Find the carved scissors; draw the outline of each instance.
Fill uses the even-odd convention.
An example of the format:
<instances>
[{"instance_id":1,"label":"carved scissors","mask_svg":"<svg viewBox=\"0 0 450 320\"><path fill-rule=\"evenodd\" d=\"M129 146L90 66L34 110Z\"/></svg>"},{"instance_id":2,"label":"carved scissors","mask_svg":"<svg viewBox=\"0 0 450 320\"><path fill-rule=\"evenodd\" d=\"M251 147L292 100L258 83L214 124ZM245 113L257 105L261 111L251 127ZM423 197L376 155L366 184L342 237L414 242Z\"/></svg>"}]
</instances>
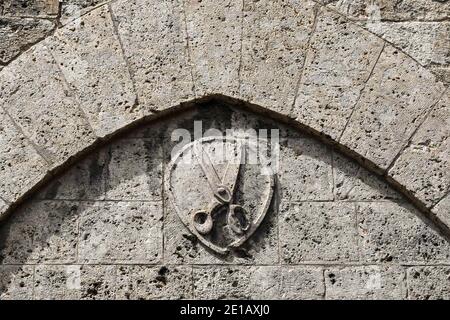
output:
<instances>
[{"instance_id":1,"label":"carved scissors","mask_svg":"<svg viewBox=\"0 0 450 320\"><path fill-rule=\"evenodd\" d=\"M250 229L250 220L247 211L241 206L232 203L234 196L237 182L241 165L245 158L244 148L239 145L238 152L238 162L233 161L228 163L225 172L223 179L220 179L207 152L201 146L201 144L196 144L194 148L194 153L196 158L200 165L202 170L206 177L213 194L212 199L206 210L200 210L194 213L192 217L194 226L199 233L204 235L209 233L212 229L214 224L213 217L219 214L227 213L227 222L233 232L240 236Z\"/></svg>"}]
</instances>

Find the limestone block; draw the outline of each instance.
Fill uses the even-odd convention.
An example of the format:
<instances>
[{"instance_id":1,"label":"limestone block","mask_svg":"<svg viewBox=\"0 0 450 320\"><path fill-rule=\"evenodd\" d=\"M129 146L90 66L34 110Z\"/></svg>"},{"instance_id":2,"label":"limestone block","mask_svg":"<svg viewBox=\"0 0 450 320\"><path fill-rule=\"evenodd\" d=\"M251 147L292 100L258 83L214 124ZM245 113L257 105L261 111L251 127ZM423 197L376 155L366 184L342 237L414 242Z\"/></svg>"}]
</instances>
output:
<instances>
[{"instance_id":1,"label":"limestone block","mask_svg":"<svg viewBox=\"0 0 450 320\"><path fill-rule=\"evenodd\" d=\"M274 266L248 267L241 266L237 267L225 267L221 266L215 267L208 267L194 267L193 275L194 279L194 295L196 299L275 299L279 298L280 286L280 276L279 267Z\"/></svg>"},{"instance_id":2,"label":"limestone block","mask_svg":"<svg viewBox=\"0 0 450 320\"><path fill-rule=\"evenodd\" d=\"M313 299L322 299L325 294L325 289L322 268L311 266L297 266L293 267L281 267L281 282L279 299L294 299L298 300Z\"/></svg>"},{"instance_id":3,"label":"limestone block","mask_svg":"<svg viewBox=\"0 0 450 320\"><path fill-rule=\"evenodd\" d=\"M352 19L365 20L372 20L376 21L380 20L403 21L413 20L426 21L438 21L448 18L450 8L450 4L444 1L426 0L406 0L399 2L388 0L379 0L375 1L367 0L322 0L323 3L329 3L329 7L339 11Z\"/></svg>"},{"instance_id":4,"label":"limestone block","mask_svg":"<svg viewBox=\"0 0 450 320\"><path fill-rule=\"evenodd\" d=\"M268 211L264 220L259 227L256 233L251 236L246 242L235 251L225 256L221 256L206 248L185 226L177 215L172 203L166 198L165 205L164 228L164 255L166 263L175 264L247 264L261 264L265 265L278 264L279 260L278 239L278 217L276 209L277 203L273 203Z\"/></svg>"},{"instance_id":5,"label":"limestone block","mask_svg":"<svg viewBox=\"0 0 450 320\"><path fill-rule=\"evenodd\" d=\"M280 240L282 261L286 264L294 264L302 262L326 262L331 261L338 262L353 261L358 259L357 252L357 235L355 227L355 211L354 204L342 202L341 203L325 202L304 202L300 203L282 204L280 216Z\"/></svg>"},{"instance_id":6,"label":"limestone block","mask_svg":"<svg viewBox=\"0 0 450 320\"><path fill-rule=\"evenodd\" d=\"M436 233L433 229L420 219L420 213L410 205L398 204L391 202L374 202L370 203L359 203L357 208L360 250L362 262L387 262L410 263L429 263L448 262L450 258L450 244L443 238Z\"/></svg>"},{"instance_id":7,"label":"limestone block","mask_svg":"<svg viewBox=\"0 0 450 320\"><path fill-rule=\"evenodd\" d=\"M365 169L354 161L344 156L339 153L335 152L333 156L335 191L336 200L364 201L386 199L401 199L402 197L399 193L389 187L385 181L381 178Z\"/></svg>"},{"instance_id":8,"label":"limestone block","mask_svg":"<svg viewBox=\"0 0 450 320\"><path fill-rule=\"evenodd\" d=\"M9 205L2 199L0 197L0 219L2 216L6 211Z\"/></svg>"},{"instance_id":9,"label":"limestone block","mask_svg":"<svg viewBox=\"0 0 450 320\"><path fill-rule=\"evenodd\" d=\"M92 144L96 139L88 123L74 99L70 96L63 78L56 64L47 48L43 44L39 44L9 65L10 76L5 76L5 72L0 73L0 83L2 83L2 93L0 97L0 103L8 112L24 133L40 150L45 157L55 165L61 164L79 151Z\"/></svg>"},{"instance_id":10,"label":"limestone block","mask_svg":"<svg viewBox=\"0 0 450 320\"><path fill-rule=\"evenodd\" d=\"M78 229L78 224L79 216L82 209L81 203L64 201L34 201L31 206L26 207L25 220L21 225L28 226L33 229L33 250L29 254L28 261L43 263L74 263L77 257Z\"/></svg>"},{"instance_id":11,"label":"limestone block","mask_svg":"<svg viewBox=\"0 0 450 320\"><path fill-rule=\"evenodd\" d=\"M404 54L392 47L387 45L380 57L371 77L368 82L341 138L341 143L370 160L382 169L386 169L405 145L413 133L420 124L429 108L437 101L444 90L443 85L437 82L432 74Z\"/></svg>"},{"instance_id":12,"label":"limestone block","mask_svg":"<svg viewBox=\"0 0 450 320\"><path fill-rule=\"evenodd\" d=\"M116 22L119 36L122 42L124 53L129 65L130 71L135 84L139 102L145 112L149 113L153 110L162 110L180 104L178 103L194 98L192 78L187 59L185 32L185 26L183 15L183 9L181 1L136 0L129 1L123 0L111 4L113 16Z\"/></svg>"},{"instance_id":13,"label":"limestone block","mask_svg":"<svg viewBox=\"0 0 450 320\"><path fill-rule=\"evenodd\" d=\"M155 143L155 140L149 139L124 139L116 142L110 146L110 159L108 164L108 168L106 186L106 198L110 200L142 200L144 201L161 199L162 178L162 146Z\"/></svg>"},{"instance_id":14,"label":"limestone block","mask_svg":"<svg viewBox=\"0 0 450 320\"><path fill-rule=\"evenodd\" d=\"M3 7L3 14L7 16L29 16L52 17L56 17L58 13L59 4L59 0L3 0L1 7Z\"/></svg>"},{"instance_id":15,"label":"limestone block","mask_svg":"<svg viewBox=\"0 0 450 320\"><path fill-rule=\"evenodd\" d=\"M22 52L28 46L37 42L43 38L55 28L54 22L44 19L22 18L17 18L1 17L0 20L0 45L0 63L7 63Z\"/></svg>"},{"instance_id":16,"label":"limestone block","mask_svg":"<svg viewBox=\"0 0 450 320\"><path fill-rule=\"evenodd\" d=\"M187 266L118 266L117 289L116 299L131 299L129 300L147 299L151 300L158 299L192 299L192 268Z\"/></svg>"},{"instance_id":17,"label":"limestone block","mask_svg":"<svg viewBox=\"0 0 450 320\"><path fill-rule=\"evenodd\" d=\"M197 96L203 96L212 93L219 93L231 95L238 93L239 79L239 66L241 51L243 4L242 0L225 0L219 6L215 0L194 0L192 1L184 1L187 29L188 42L195 86Z\"/></svg>"},{"instance_id":18,"label":"limestone block","mask_svg":"<svg viewBox=\"0 0 450 320\"><path fill-rule=\"evenodd\" d=\"M78 253L79 261L85 263L156 263L162 258L162 204L158 202L107 202L85 203L80 221L80 239Z\"/></svg>"},{"instance_id":19,"label":"limestone block","mask_svg":"<svg viewBox=\"0 0 450 320\"><path fill-rule=\"evenodd\" d=\"M38 300L61 300L84 299L115 299L116 275L116 266L62 265L36 265L34 285L34 298Z\"/></svg>"},{"instance_id":20,"label":"limestone block","mask_svg":"<svg viewBox=\"0 0 450 320\"><path fill-rule=\"evenodd\" d=\"M383 47L383 41L370 33L351 23L343 17L323 9L319 14L316 29L312 38L294 108L291 113L297 120L330 137L334 140L338 140L347 122L365 84L378 58Z\"/></svg>"},{"instance_id":21,"label":"limestone block","mask_svg":"<svg viewBox=\"0 0 450 320\"><path fill-rule=\"evenodd\" d=\"M427 206L431 207L445 195L449 192L450 188L450 98L450 92L447 92L434 108L409 142L408 145L398 158L389 172L390 176L413 192L415 196L424 202Z\"/></svg>"},{"instance_id":22,"label":"limestone block","mask_svg":"<svg viewBox=\"0 0 450 320\"><path fill-rule=\"evenodd\" d=\"M33 186L37 182L44 177L48 169L48 165L45 160L41 157L31 144L23 135L10 118L0 106L0 191L1 197L10 202L14 202ZM9 73L9 68L6 68L0 76L3 80L6 73ZM6 204L0 205L6 209ZM2 98L2 93L0 93L0 101Z\"/></svg>"},{"instance_id":23,"label":"limestone block","mask_svg":"<svg viewBox=\"0 0 450 320\"><path fill-rule=\"evenodd\" d=\"M393 44L398 48L411 56L421 64L426 66L431 65L437 66L441 65L444 66L450 64L450 38L450 22L439 21L441 22L390 22L368 23L366 26L367 29ZM450 14L450 7L448 13Z\"/></svg>"},{"instance_id":24,"label":"limestone block","mask_svg":"<svg viewBox=\"0 0 450 320\"><path fill-rule=\"evenodd\" d=\"M333 184L331 160L331 150L325 146L317 143L317 141L303 135L290 133L291 135L285 138L283 136L280 143L279 168L278 179L279 177L280 190L284 199L292 199L292 201L309 200L333 200Z\"/></svg>"},{"instance_id":25,"label":"limestone block","mask_svg":"<svg viewBox=\"0 0 450 320\"><path fill-rule=\"evenodd\" d=\"M365 266L333 267L329 268L325 271L326 295L327 299L380 299L384 300L389 299L404 299L406 294L405 272L401 267L395 266L375 265L373 266Z\"/></svg>"},{"instance_id":26,"label":"limestone block","mask_svg":"<svg viewBox=\"0 0 450 320\"><path fill-rule=\"evenodd\" d=\"M408 298L414 300L414 299L425 300L446 300L450 299L450 267L446 266L419 266L415 267L407 268L408 290Z\"/></svg>"},{"instance_id":27,"label":"limestone block","mask_svg":"<svg viewBox=\"0 0 450 320\"><path fill-rule=\"evenodd\" d=\"M439 202L436 205L432 210L436 215L439 219L449 226L450 226L450 193L449 193Z\"/></svg>"},{"instance_id":28,"label":"limestone block","mask_svg":"<svg viewBox=\"0 0 450 320\"><path fill-rule=\"evenodd\" d=\"M288 115L294 101L298 81L304 64L308 42L313 28L314 20L317 9L315 3L311 1L275 1L271 0L257 1L244 1L241 74L240 92L242 97L251 102L277 111L283 114Z\"/></svg>"},{"instance_id":29,"label":"limestone block","mask_svg":"<svg viewBox=\"0 0 450 320\"><path fill-rule=\"evenodd\" d=\"M32 299L33 285L33 272L34 274L33 266L12 266L0 265L0 300L28 300Z\"/></svg>"},{"instance_id":30,"label":"limestone block","mask_svg":"<svg viewBox=\"0 0 450 320\"><path fill-rule=\"evenodd\" d=\"M41 191L36 196L36 198L50 200L102 200L105 196L105 187L107 170L108 152L109 148L105 148L92 153L86 158L78 162L61 176L56 177Z\"/></svg>"},{"instance_id":31,"label":"limestone block","mask_svg":"<svg viewBox=\"0 0 450 320\"><path fill-rule=\"evenodd\" d=\"M82 17L81 20L77 20L58 30L53 37L47 39L46 44L50 49L94 130L98 136L104 136L112 133L144 115L136 104L136 97L128 69L122 51L119 40L114 31L114 27L108 7L104 6Z\"/></svg>"},{"instance_id":32,"label":"limestone block","mask_svg":"<svg viewBox=\"0 0 450 320\"><path fill-rule=\"evenodd\" d=\"M103 4L109 2L106 0L69 0L61 2L61 9L60 24L65 25L78 18L84 15L88 12Z\"/></svg>"}]
</instances>

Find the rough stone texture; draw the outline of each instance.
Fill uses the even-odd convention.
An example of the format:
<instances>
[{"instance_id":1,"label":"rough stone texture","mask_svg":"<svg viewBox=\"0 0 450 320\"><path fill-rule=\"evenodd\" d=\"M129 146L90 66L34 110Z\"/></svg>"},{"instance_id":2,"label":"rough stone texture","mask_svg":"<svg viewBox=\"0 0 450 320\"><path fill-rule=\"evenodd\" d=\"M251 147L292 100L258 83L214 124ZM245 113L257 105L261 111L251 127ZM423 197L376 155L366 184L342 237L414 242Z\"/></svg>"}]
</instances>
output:
<instances>
[{"instance_id":1,"label":"rough stone texture","mask_svg":"<svg viewBox=\"0 0 450 320\"><path fill-rule=\"evenodd\" d=\"M10 266L0 265L0 300L28 300L32 298L33 279L34 267L32 266Z\"/></svg>"},{"instance_id":2,"label":"rough stone texture","mask_svg":"<svg viewBox=\"0 0 450 320\"><path fill-rule=\"evenodd\" d=\"M333 155L333 168L335 187L335 196L337 200L365 201L385 199L401 199L401 195L392 189L378 176L364 169L359 165L357 163L338 153L334 152Z\"/></svg>"},{"instance_id":3,"label":"rough stone texture","mask_svg":"<svg viewBox=\"0 0 450 320\"><path fill-rule=\"evenodd\" d=\"M392 202L377 202L372 203L359 203L357 209L360 251L362 259L369 262L396 262L408 264L419 263L448 263L450 259L450 244L437 234L431 227L426 224L419 218L420 214L409 205L399 204Z\"/></svg>"},{"instance_id":4,"label":"rough stone texture","mask_svg":"<svg viewBox=\"0 0 450 320\"><path fill-rule=\"evenodd\" d=\"M331 162L331 150L323 145L319 145L313 140L305 136L298 136L294 135L286 138L282 137L280 149L280 167L279 171L280 189L284 197L293 201L306 200L333 200L333 182Z\"/></svg>"},{"instance_id":5,"label":"rough stone texture","mask_svg":"<svg viewBox=\"0 0 450 320\"><path fill-rule=\"evenodd\" d=\"M410 191L412 191L416 197L423 201L427 206L432 207L449 192L450 188L450 98L450 92L447 92L434 108L409 142L407 147L402 152L389 173L394 179L403 185L407 185Z\"/></svg>"},{"instance_id":6,"label":"rough stone texture","mask_svg":"<svg viewBox=\"0 0 450 320\"><path fill-rule=\"evenodd\" d=\"M323 9L318 15L316 28L312 38L300 84L292 116L297 118L297 120L336 140L340 137L364 86L379 56L384 44L382 40L349 22L341 16Z\"/></svg>"},{"instance_id":7,"label":"rough stone texture","mask_svg":"<svg viewBox=\"0 0 450 320\"><path fill-rule=\"evenodd\" d=\"M77 163L74 167L63 175L64 176L55 177L50 184L45 187L36 197L40 199L53 200L101 200L105 198L105 189L107 170L107 163L109 160L109 155L108 150L102 149L102 150Z\"/></svg>"},{"instance_id":8,"label":"rough stone texture","mask_svg":"<svg viewBox=\"0 0 450 320\"><path fill-rule=\"evenodd\" d=\"M357 260L357 236L355 228L355 221L356 217L354 204L350 203L308 202L300 203L282 204L280 215L280 243L282 260L287 264L293 264L303 262L331 261L340 262L344 262Z\"/></svg>"},{"instance_id":9,"label":"rough stone texture","mask_svg":"<svg viewBox=\"0 0 450 320\"><path fill-rule=\"evenodd\" d=\"M328 6L354 19L362 20L377 19L384 21L394 20L395 21L407 21L411 20L426 21L430 21L448 19L450 8L450 4L444 1L428 0L406 0L402 1L380 0L373 1L369 0L320 0L324 3L329 3Z\"/></svg>"},{"instance_id":10,"label":"rough stone texture","mask_svg":"<svg viewBox=\"0 0 450 320\"><path fill-rule=\"evenodd\" d=\"M275 1L271 0L259 1L244 1L242 47L242 60L240 70L240 94L247 100L265 107L273 109L281 113L288 114L292 106L295 97L297 84L304 64L308 42L313 28L317 8L317 4L311 1Z\"/></svg>"},{"instance_id":11,"label":"rough stone texture","mask_svg":"<svg viewBox=\"0 0 450 320\"><path fill-rule=\"evenodd\" d=\"M195 109L155 123L149 123L90 154L82 161L58 176L35 197L31 198L0 226L0 297L32 299L203 299L211 298L314 299L405 299L408 286L410 299L416 291L419 298L446 294L445 271L435 271L425 281L406 278L406 269L440 265L443 270L450 265L449 243L433 230L433 226L421 220L421 214L407 204L380 179L306 134L259 115L222 103L204 103ZM206 249L184 226L173 210L166 196L168 192L162 185L172 150L178 143L170 138L174 129L185 129L192 137L195 130L194 121L203 120L202 133L213 127L224 133L228 127L240 131L251 129L280 129L281 145L281 164L272 203L261 226L245 245L224 257ZM248 199L260 194L248 177L241 190ZM444 199L435 209L447 213Z\"/></svg>"},{"instance_id":12,"label":"rough stone texture","mask_svg":"<svg viewBox=\"0 0 450 320\"><path fill-rule=\"evenodd\" d=\"M21 133L5 112L0 106L0 193L2 198L8 201L15 201L28 189L29 189L44 176L47 170L47 164L44 159L40 156L30 143ZM5 207L4 203L0 207Z\"/></svg>"},{"instance_id":13,"label":"rough stone texture","mask_svg":"<svg viewBox=\"0 0 450 320\"><path fill-rule=\"evenodd\" d=\"M326 299L370 299L404 299L406 296L406 286L404 281L405 275L405 271L400 267L382 266L370 266L338 267L329 268L325 271L326 291Z\"/></svg>"},{"instance_id":14,"label":"rough stone texture","mask_svg":"<svg viewBox=\"0 0 450 320\"><path fill-rule=\"evenodd\" d=\"M160 266L156 267L146 266L118 266L118 279L117 283L118 289L116 299L129 299L133 300L142 299L193 299L192 278L192 268L188 266Z\"/></svg>"},{"instance_id":15,"label":"rough stone texture","mask_svg":"<svg viewBox=\"0 0 450 320\"><path fill-rule=\"evenodd\" d=\"M239 82L239 68L241 52L243 8L243 0L224 0L219 7L216 1L212 0L194 0L184 2L189 50L192 66L193 77L197 96L203 96L209 93L221 93L229 95L233 95L238 92Z\"/></svg>"},{"instance_id":16,"label":"rough stone texture","mask_svg":"<svg viewBox=\"0 0 450 320\"><path fill-rule=\"evenodd\" d=\"M396 156L408 141L425 116L430 107L435 104L444 90L443 85L436 81L433 75L416 64L413 60L394 48L387 45L381 55L353 113L349 120L340 142L360 154L383 169L387 169Z\"/></svg>"},{"instance_id":17,"label":"rough stone texture","mask_svg":"<svg viewBox=\"0 0 450 320\"><path fill-rule=\"evenodd\" d=\"M408 299L433 300L450 300L450 267L446 266L435 266L429 267L423 266L413 267L407 269L408 287Z\"/></svg>"},{"instance_id":18,"label":"rough stone texture","mask_svg":"<svg viewBox=\"0 0 450 320\"><path fill-rule=\"evenodd\" d=\"M442 221L447 225L450 225L450 193L449 193L439 202L436 205L433 209L433 211L437 216Z\"/></svg>"},{"instance_id":19,"label":"rough stone texture","mask_svg":"<svg viewBox=\"0 0 450 320\"><path fill-rule=\"evenodd\" d=\"M2 0L0 15L1 14L8 16L36 16L49 17L58 15L59 1L57 0Z\"/></svg>"},{"instance_id":20,"label":"rough stone texture","mask_svg":"<svg viewBox=\"0 0 450 320\"><path fill-rule=\"evenodd\" d=\"M162 110L176 105L181 102L194 97L192 78L188 63L188 55L186 51L185 26L181 1L135 0L131 1L119 1L112 4L112 12L117 24L117 30L122 42L125 56L129 64L130 70L136 86L139 102L147 114L154 110Z\"/></svg>"},{"instance_id":21,"label":"rough stone texture","mask_svg":"<svg viewBox=\"0 0 450 320\"><path fill-rule=\"evenodd\" d=\"M82 16L88 12L92 10L103 3L110 2L107 0L61 0L61 11L60 24L64 25Z\"/></svg>"},{"instance_id":22,"label":"rough stone texture","mask_svg":"<svg viewBox=\"0 0 450 320\"><path fill-rule=\"evenodd\" d=\"M55 24L51 21L43 19L23 18L0 17L0 63L7 63L30 46L42 39L55 28Z\"/></svg>"},{"instance_id":23,"label":"rough stone texture","mask_svg":"<svg viewBox=\"0 0 450 320\"><path fill-rule=\"evenodd\" d=\"M160 145L155 145L153 140L144 139L135 141L123 140L111 145L110 150L110 158L108 162L108 169L106 185L106 198L112 200L142 200L144 201L161 199L162 165L162 149Z\"/></svg>"},{"instance_id":24,"label":"rough stone texture","mask_svg":"<svg viewBox=\"0 0 450 320\"><path fill-rule=\"evenodd\" d=\"M47 159L56 165L64 162L78 151L83 149L95 141L95 137L88 123L85 119L76 102L69 94L61 74L50 53L46 47L40 44L33 48L29 54L21 56L9 66L9 73L1 72L0 79L2 94L0 98L0 105L7 110L13 119ZM21 84L26 82L26 86Z\"/></svg>"},{"instance_id":25,"label":"rough stone texture","mask_svg":"<svg viewBox=\"0 0 450 320\"><path fill-rule=\"evenodd\" d=\"M114 29L109 10L106 5L82 17L80 21L76 21L57 31L54 37L49 38L44 42L51 49L53 54L89 121L98 136L104 136L112 133L128 124L134 120L142 116L139 106L135 105L136 98L126 63L123 57L119 40L114 33Z\"/></svg>"},{"instance_id":26,"label":"rough stone texture","mask_svg":"<svg viewBox=\"0 0 450 320\"><path fill-rule=\"evenodd\" d=\"M84 299L110 299L115 297L115 293L116 279L115 275L116 271L116 266L59 265L38 265L35 270L34 291L34 298L40 300L61 300Z\"/></svg>"},{"instance_id":27,"label":"rough stone texture","mask_svg":"<svg viewBox=\"0 0 450 320\"><path fill-rule=\"evenodd\" d=\"M450 23L441 21L443 22L421 22L381 23L371 23L367 25L368 29L391 43L394 43L396 47L402 50L423 65L437 65L446 66L450 65ZM450 6L449 8L449 18L450 16Z\"/></svg>"},{"instance_id":28,"label":"rough stone texture","mask_svg":"<svg viewBox=\"0 0 450 320\"><path fill-rule=\"evenodd\" d=\"M80 231L80 239L78 253L80 262L87 263L154 263L160 260L162 253L162 209L160 203L154 203L134 202L130 203L124 202L103 202L98 204L94 203L84 205L79 227Z\"/></svg>"}]
</instances>

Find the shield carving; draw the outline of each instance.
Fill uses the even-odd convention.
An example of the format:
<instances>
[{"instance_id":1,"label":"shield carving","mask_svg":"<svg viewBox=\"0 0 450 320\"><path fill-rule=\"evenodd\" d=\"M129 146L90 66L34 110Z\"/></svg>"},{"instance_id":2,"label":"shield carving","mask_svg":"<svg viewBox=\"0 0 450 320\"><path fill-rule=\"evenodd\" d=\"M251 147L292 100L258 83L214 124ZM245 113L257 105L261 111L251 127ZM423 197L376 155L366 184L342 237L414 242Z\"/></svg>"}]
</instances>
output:
<instances>
[{"instance_id":1,"label":"shield carving","mask_svg":"<svg viewBox=\"0 0 450 320\"><path fill-rule=\"evenodd\" d=\"M270 169L270 163L266 157L258 151L258 145L246 139L223 137L206 137L185 145L172 159L168 167L165 184L165 188L178 216L188 230L193 234L207 247L220 254L225 254L243 244L258 229L266 214L271 202L274 190L274 175Z\"/></svg>"}]
</instances>

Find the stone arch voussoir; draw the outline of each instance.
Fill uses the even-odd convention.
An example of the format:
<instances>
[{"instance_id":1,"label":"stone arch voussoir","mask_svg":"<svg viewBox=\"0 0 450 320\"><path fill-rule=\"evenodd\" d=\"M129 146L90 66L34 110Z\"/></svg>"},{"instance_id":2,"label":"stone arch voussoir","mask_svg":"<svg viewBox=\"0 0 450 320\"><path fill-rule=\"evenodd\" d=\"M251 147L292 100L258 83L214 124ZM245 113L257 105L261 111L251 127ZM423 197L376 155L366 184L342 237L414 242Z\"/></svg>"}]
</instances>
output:
<instances>
[{"instance_id":1,"label":"stone arch voussoir","mask_svg":"<svg viewBox=\"0 0 450 320\"><path fill-rule=\"evenodd\" d=\"M411 58L374 35L312 1L295 1L283 3L268 1L251 2L232 0L224 7L213 1L192 1L122 0L105 4L68 24L20 56L0 72L0 216L6 216L41 184L94 148L142 122L164 116L202 99L219 98L263 112L309 131L327 143L332 144L385 178L439 225L443 232L450 236L449 190L450 186L449 153L449 92L432 74Z\"/></svg>"}]
</instances>

